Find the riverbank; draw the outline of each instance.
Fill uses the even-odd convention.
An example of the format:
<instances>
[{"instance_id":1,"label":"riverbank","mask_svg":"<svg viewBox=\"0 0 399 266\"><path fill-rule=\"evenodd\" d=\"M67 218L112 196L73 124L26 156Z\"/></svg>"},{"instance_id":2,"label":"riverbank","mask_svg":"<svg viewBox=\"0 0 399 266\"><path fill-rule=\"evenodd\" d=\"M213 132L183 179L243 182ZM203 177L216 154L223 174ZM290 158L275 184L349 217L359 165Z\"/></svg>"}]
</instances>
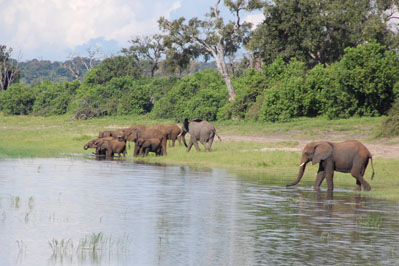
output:
<instances>
[{"instance_id":1,"label":"riverbank","mask_svg":"<svg viewBox=\"0 0 399 266\"><path fill-rule=\"evenodd\" d=\"M168 156L162 157L132 158L132 146L125 160L129 160L172 165L188 165L199 168L223 168L240 175L243 179L262 184L283 186L296 179L300 157L300 152L306 143L317 140L341 141L349 139L356 139L362 141L369 149L373 155L376 174L374 180L370 181L371 167L367 169L365 177L372 187L372 191L364 194L372 197L395 200L399 200L399 138L389 139L380 139L375 137L378 130L384 118L355 118L344 120L328 120L320 118L305 118L286 123L274 123L262 124L238 121L218 122L213 123L223 141L215 140L212 153L197 152L193 149L187 154L184 146L168 147ZM122 128L136 124L149 125L171 123L172 121L156 121L143 117L111 117L89 120L71 120L68 116L46 117L34 117L4 116L0 113L0 158L37 157L61 157L73 154L84 154L91 157L91 150L83 151L83 145L97 136L99 130ZM348 174L336 173L334 177L334 184L336 189L347 189L352 190L355 184L355 179ZM299 186L304 187L311 187L318 167L309 165Z\"/></svg>"}]
</instances>

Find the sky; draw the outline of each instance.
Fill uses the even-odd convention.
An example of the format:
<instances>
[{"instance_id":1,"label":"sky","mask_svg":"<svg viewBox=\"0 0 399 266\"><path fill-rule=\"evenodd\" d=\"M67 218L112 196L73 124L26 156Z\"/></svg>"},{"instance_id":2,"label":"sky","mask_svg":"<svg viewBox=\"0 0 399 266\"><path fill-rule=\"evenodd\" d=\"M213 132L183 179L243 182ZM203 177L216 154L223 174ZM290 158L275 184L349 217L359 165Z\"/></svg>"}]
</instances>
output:
<instances>
[{"instance_id":1,"label":"sky","mask_svg":"<svg viewBox=\"0 0 399 266\"><path fill-rule=\"evenodd\" d=\"M6 45L13 48L12 57L22 61L34 59L56 61L63 61L74 55L88 56L87 50L98 48L103 57L115 55L123 48L129 47L129 41L135 36L141 36L159 33L157 20L162 16L170 20L183 16L188 19L194 17L201 17L208 12L210 7L215 5L215 0L0 0L0 44ZM257 24L261 22L263 18L261 11L243 14L243 19ZM227 8L221 5L220 9L223 16L230 16Z\"/></svg>"}]
</instances>

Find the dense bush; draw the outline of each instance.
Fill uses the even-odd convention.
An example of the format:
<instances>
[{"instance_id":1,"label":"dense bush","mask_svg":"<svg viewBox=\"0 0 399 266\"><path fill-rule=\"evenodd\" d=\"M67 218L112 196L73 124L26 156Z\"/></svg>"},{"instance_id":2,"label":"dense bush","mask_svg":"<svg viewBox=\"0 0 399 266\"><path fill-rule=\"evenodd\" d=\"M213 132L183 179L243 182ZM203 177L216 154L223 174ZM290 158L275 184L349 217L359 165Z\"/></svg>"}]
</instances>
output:
<instances>
[{"instance_id":1,"label":"dense bush","mask_svg":"<svg viewBox=\"0 0 399 266\"><path fill-rule=\"evenodd\" d=\"M269 87L264 92L263 104L259 110L259 119L262 121L285 121L290 119L290 118L302 116L314 116L315 114L314 105L316 94L305 85L306 71L306 64L293 59L290 64L285 64L282 60L278 60L264 71L269 78Z\"/></svg>"},{"instance_id":2,"label":"dense bush","mask_svg":"<svg viewBox=\"0 0 399 266\"><path fill-rule=\"evenodd\" d=\"M84 82L77 91L77 96L72 109L75 110L75 117L80 118L89 118L104 115L131 114L141 114L150 112L152 108L150 89L144 80L135 80L133 77L124 77L114 78L105 84L92 84Z\"/></svg>"},{"instance_id":3,"label":"dense bush","mask_svg":"<svg viewBox=\"0 0 399 266\"><path fill-rule=\"evenodd\" d=\"M0 110L7 114L18 115L25 115L31 113L34 103L35 99L35 95L32 88L30 86L21 84L14 84L9 86L7 90L0 92Z\"/></svg>"},{"instance_id":4,"label":"dense bush","mask_svg":"<svg viewBox=\"0 0 399 266\"><path fill-rule=\"evenodd\" d=\"M294 117L323 115L331 119L338 118L347 118L355 115L362 116L378 116L386 113L397 95L399 76L399 61L397 55L383 46L373 42L353 48L347 48L342 60L328 67L317 65L311 70L307 72L304 63L293 60L287 65L280 58L264 70L268 84L264 91L264 98L258 113L260 121L284 121ZM259 107L260 103L254 106Z\"/></svg>"},{"instance_id":5,"label":"dense bush","mask_svg":"<svg viewBox=\"0 0 399 266\"><path fill-rule=\"evenodd\" d=\"M141 70L136 59L132 57L122 56L115 56L106 59L99 65L91 69L86 75L83 81L88 84L104 84L108 82L113 78L129 76L138 79L141 75Z\"/></svg>"},{"instance_id":6,"label":"dense bush","mask_svg":"<svg viewBox=\"0 0 399 266\"><path fill-rule=\"evenodd\" d=\"M395 103L389 111L388 114L388 118L384 121L379 133L380 136L385 137L390 137L399 136L399 101L396 101Z\"/></svg>"},{"instance_id":7,"label":"dense bush","mask_svg":"<svg viewBox=\"0 0 399 266\"><path fill-rule=\"evenodd\" d=\"M165 97L156 102L154 106L153 115L160 118L172 118L181 121L185 118L198 118L210 120L216 120L218 111L228 100L227 90L224 82L216 70L204 70L206 71L198 72L191 76L187 76L178 81Z\"/></svg>"},{"instance_id":8,"label":"dense bush","mask_svg":"<svg viewBox=\"0 0 399 266\"><path fill-rule=\"evenodd\" d=\"M61 83L52 83L48 81L44 81L36 84L33 88L35 95L35 99L33 107L33 114L38 115L58 115L66 113L69 105L73 99L75 95L76 91L79 87L80 83L78 81Z\"/></svg>"},{"instance_id":9,"label":"dense bush","mask_svg":"<svg viewBox=\"0 0 399 266\"><path fill-rule=\"evenodd\" d=\"M347 111L348 116L359 115L373 116L386 114L394 100L394 85L399 79L399 58L394 52L387 49L386 47L375 42L372 42L365 45L361 45L355 48L349 48L345 49L345 54L341 61L335 64L335 70L337 79L341 90L347 94L347 99L351 100L352 104L351 108Z\"/></svg>"}]
</instances>

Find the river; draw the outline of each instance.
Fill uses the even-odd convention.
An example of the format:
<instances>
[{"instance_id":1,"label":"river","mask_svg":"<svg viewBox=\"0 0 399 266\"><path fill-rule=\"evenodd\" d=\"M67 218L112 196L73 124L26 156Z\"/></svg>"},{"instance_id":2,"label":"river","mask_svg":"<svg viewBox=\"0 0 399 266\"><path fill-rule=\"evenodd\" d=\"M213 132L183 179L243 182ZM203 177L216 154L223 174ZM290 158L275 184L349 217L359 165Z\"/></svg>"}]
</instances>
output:
<instances>
[{"instance_id":1,"label":"river","mask_svg":"<svg viewBox=\"0 0 399 266\"><path fill-rule=\"evenodd\" d=\"M196 168L140 164L125 160L99 161L89 158L63 158L5 159L0 161L0 266L27 265L31 266L56 265L359 265L393 265L399 262L399 208L397 203L369 198L366 193L359 194L348 191L337 191L328 196L323 192L317 193L308 188L298 187L290 189L274 185L260 185L242 180L239 176L217 169Z\"/></svg>"}]
</instances>

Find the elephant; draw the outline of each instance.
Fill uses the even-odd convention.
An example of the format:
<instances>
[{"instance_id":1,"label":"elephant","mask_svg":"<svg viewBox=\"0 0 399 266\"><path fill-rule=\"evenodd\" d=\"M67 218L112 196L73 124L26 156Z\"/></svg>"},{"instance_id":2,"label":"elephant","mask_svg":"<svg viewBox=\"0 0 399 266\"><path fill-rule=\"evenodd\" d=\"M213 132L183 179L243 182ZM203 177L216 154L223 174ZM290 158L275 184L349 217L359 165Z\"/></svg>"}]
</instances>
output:
<instances>
[{"instance_id":1,"label":"elephant","mask_svg":"<svg viewBox=\"0 0 399 266\"><path fill-rule=\"evenodd\" d=\"M181 143L181 141L180 136L182 132L181 128L175 124L169 124L167 125L159 125L151 127L152 128L154 128L166 133L167 135L167 140L170 140L169 146L175 147L175 141L178 140L180 145Z\"/></svg>"},{"instance_id":2,"label":"elephant","mask_svg":"<svg viewBox=\"0 0 399 266\"><path fill-rule=\"evenodd\" d=\"M311 160L313 165L319 163L319 167L316 179L313 188L317 191L325 177L327 180L328 191L333 191L333 176L335 171L346 173L351 173L356 180L356 185L355 189L360 190L362 185L365 191L370 191L371 187L367 181L363 177L370 159L373 172L371 178L372 180L374 176L374 169L372 156L368 149L360 142L355 140L351 140L338 143L326 142L327 141L309 143L303 149L299 173L296 181L287 185L287 186L293 186L299 183L304 173L307 163Z\"/></svg>"},{"instance_id":3,"label":"elephant","mask_svg":"<svg viewBox=\"0 0 399 266\"><path fill-rule=\"evenodd\" d=\"M96 148L96 147L95 143L97 139L93 139L95 140L91 140L86 144L85 144L83 148L85 149L83 150L87 150L89 148Z\"/></svg>"},{"instance_id":4,"label":"elephant","mask_svg":"<svg viewBox=\"0 0 399 266\"><path fill-rule=\"evenodd\" d=\"M190 121L186 118L184 121L182 128L182 137L184 145L187 147L187 151L188 153L193 145L194 145L197 151L201 151L198 145L198 139L205 148L206 151L211 151L212 144L214 139L215 135L221 140L221 138L216 134L216 130L214 126L210 123L208 121L204 121L200 119L195 119ZM188 146L185 139L186 133L190 133L190 142Z\"/></svg>"},{"instance_id":5,"label":"elephant","mask_svg":"<svg viewBox=\"0 0 399 266\"><path fill-rule=\"evenodd\" d=\"M92 140L91 140L86 144L84 145L84 149L87 150L88 148L92 148L96 149L96 153L94 153L98 156L99 155L106 155L105 152L106 151L101 151L97 149L99 144L100 140L103 141L110 140L114 139L111 137L108 137L104 138L99 138Z\"/></svg>"},{"instance_id":6,"label":"elephant","mask_svg":"<svg viewBox=\"0 0 399 266\"><path fill-rule=\"evenodd\" d=\"M96 154L99 155L104 155L104 152L107 158L112 158L114 155L114 153L118 153L118 157L120 158L122 152L123 156L124 157L125 157L126 151L126 141L121 137L117 138L119 139L111 138L101 138L97 139L95 143L96 147Z\"/></svg>"},{"instance_id":7,"label":"elephant","mask_svg":"<svg viewBox=\"0 0 399 266\"><path fill-rule=\"evenodd\" d=\"M109 131L108 130L106 131L99 132L98 137L99 138L103 138L110 137L117 138L122 132L122 130L119 130Z\"/></svg>"},{"instance_id":8,"label":"elephant","mask_svg":"<svg viewBox=\"0 0 399 266\"><path fill-rule=\"evenodd\" d=\"M148 139L139 138L136 142L136 149L139 149L138 154L142 154L142 156L147 156L149 152L153 152L157 155L161 155L162 148L161 146L161 142L160 140L156 138L152 138Z\"/></svg>"},{"instance_id":9,"label":"elephant","mask_svg":"<svg viewBox=\"0 0 399 266\"><path fill-rule=\"evenodd\" d=\"M158 139L161 143L161 148L162 146L161 154L166 156L167 152L166 147L167 138L167 134L164 132L154 128L147 128L143 129L136 127L124 131L124 136L127 142L128 141L132 141L136 143L139 138L148 139L154 138ZM136 156L138 155L139 148L138 150L136 146L133 155Z\"/></svg>"}]
</instances>

